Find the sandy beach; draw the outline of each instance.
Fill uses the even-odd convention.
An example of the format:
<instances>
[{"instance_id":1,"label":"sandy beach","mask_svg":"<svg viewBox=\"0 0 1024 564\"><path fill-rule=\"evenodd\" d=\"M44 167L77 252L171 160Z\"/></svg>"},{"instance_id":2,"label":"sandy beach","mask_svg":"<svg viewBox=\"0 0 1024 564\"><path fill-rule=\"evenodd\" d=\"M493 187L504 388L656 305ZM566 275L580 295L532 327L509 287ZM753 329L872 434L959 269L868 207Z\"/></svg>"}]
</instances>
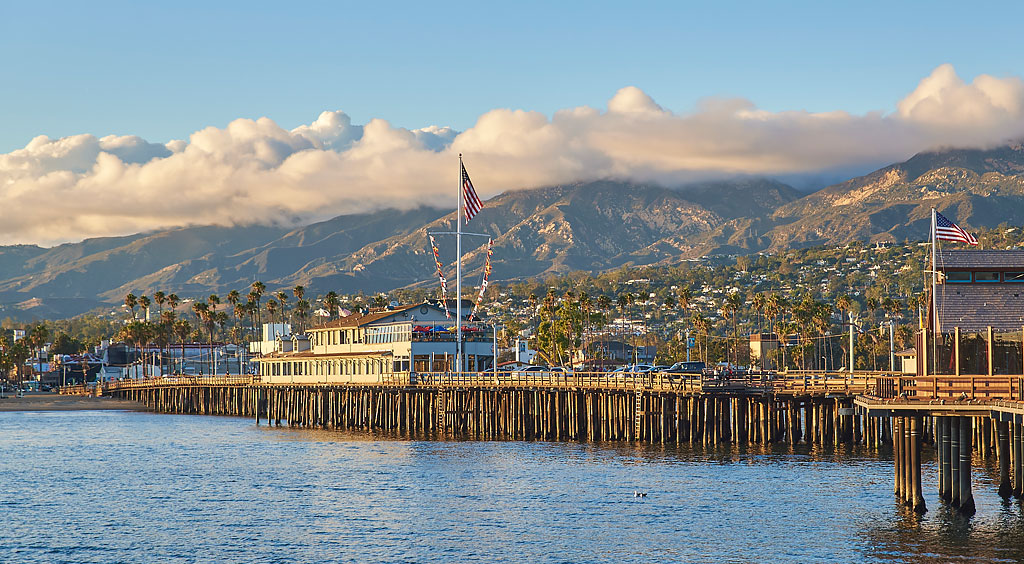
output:
<instances>
[{"instance_id":1,"label":"sandy beach","mask_svg":"<svg viewBox=\"0 0 1024 564\"><path fill-rule=\"evenodd\" d=\"M0 401L0 412L19 411L61 411L84 410L144 410L145 406L140 403L103 397L99 398L69 395L60 395L55 393L45 392L26 393L24 397L18 398L9 390Z\"/></svg>"}]
</instances>

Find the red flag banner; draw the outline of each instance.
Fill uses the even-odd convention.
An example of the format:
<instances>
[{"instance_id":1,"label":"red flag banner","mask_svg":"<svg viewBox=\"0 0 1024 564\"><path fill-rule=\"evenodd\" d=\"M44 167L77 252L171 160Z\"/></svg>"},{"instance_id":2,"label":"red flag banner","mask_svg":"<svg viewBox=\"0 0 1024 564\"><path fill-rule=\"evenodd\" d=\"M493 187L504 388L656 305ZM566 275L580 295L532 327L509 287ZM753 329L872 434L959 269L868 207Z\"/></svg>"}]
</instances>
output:
<instances>
[{"instance_id":1,"label":"red flag banner","mask_svg":"<svg viewBox=\"0 0 1024 564\"><path fill-rule=\"evenodd\" d=\"M493 253L493 240L489 238L488 242L483 277L477 299L472 311L471 315L476 313L477 310L482 303L489 282L489 278L492 269L491 260Z\"/></svg>"},{"instance_id":2,"label":"red flag banner","mask_svg":"<svg viewBox=\"0 0 1024 564\"><path fill-rule=\"evenodd\" d=\"M431 248L435 263L436 269L436 273L439 279L441 288L441 295L445 310L446 318L451 319L451 315L448 308L447 297L447 282L445 277L443 274L443 268L439 256L439 251L436 245L435 239L432 235L428 235L430 242Z\"/></svg>"}]
</instances>

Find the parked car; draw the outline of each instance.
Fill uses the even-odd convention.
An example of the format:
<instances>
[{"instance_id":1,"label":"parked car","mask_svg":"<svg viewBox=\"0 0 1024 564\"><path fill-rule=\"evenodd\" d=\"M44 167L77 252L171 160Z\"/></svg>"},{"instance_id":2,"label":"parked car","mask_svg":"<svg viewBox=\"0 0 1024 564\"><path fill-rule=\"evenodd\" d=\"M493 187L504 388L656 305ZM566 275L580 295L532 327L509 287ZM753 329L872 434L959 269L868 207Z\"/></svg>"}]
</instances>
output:
<instances>
[{"instance_id":1,"label":"parked car","mask_svg":"<svg viewBox=\"0 0 1024 564\"><path fill-rule=\"evenodd\" d=\"M545 372L549 370L549 368L545 366L541 366L529 366L517 371L512 372L512 377L538 376Z\"/></svg>"},{"instance_id":2,"label":"parked car","mask_svg":"<svg viewBox=\"0 0 1024 564\"><path fill-rule=\"evenodd\" d=\"M706 371L707 367L705 362L701 361L685 361L676 363L663 372L673 374L682 374L701 375Z\"/></svg>"},{"instance_id":3,"label":"parked car","mask_svg":"<svg viewBox=\"0 0 1024 564\"><path fill-rule=\"evenodd\" d=\"M614 370L612 373L631 374L645 374L651 372L653 366L648 364L639 364L631 365L627 364Z\"/></svg>"}]
</instances>

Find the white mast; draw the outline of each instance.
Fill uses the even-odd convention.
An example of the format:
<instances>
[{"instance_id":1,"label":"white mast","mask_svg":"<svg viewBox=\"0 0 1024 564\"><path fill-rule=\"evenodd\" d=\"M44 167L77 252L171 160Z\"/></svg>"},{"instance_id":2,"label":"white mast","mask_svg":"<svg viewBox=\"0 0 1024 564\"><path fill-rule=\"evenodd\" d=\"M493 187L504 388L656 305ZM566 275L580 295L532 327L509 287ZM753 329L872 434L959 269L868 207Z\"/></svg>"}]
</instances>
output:
<instances>
[{"instance_id":1,"label":"white mast","mask_svg":"<svg viewBox=\"0 0 1024 564\"><path fill-rule=\"evenodd\" d=\"M463 202L463 172L462 155L460 152L459 157L459 176L457 211L457 273L456 284L457 288L456 321L457 325L456 336L456 373L461 375L462 369L462 356L461 303L461 260L462 256L461 249L461 225Z\"/></svg>"}]
</instances>

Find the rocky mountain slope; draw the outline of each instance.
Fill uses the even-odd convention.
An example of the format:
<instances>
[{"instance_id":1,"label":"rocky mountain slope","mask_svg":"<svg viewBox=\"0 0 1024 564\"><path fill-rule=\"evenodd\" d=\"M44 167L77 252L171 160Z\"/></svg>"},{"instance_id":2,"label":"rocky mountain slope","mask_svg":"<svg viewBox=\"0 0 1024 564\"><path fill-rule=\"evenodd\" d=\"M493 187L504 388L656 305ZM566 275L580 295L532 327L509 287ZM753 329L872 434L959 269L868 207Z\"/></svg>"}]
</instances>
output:
<instances>
[{"instance_id":1,"label":"rocky mountain slope","mask_svg":"<svg viewBox=\"0 0 1024 564\"><path fill-rule=\"evenodd\" d=\"M668 263L711 254L738 254L859 240L926 240L931 206L969 228L992 227L1000 223L1024 224L1024 147L1016 144L988 150L949 150L929 152L807 195L776 181L757 179L701 183L676 189L608 181L508 192L491 199L465 230L494 237L494 280L507 280L580 270L598 271L628 265ZM294 229L269 226L198 226L121 237L94 239L47 249L24 245L0 247L0 307L21 317L71 315L105 303L118 303L128 291L148 294L158 290L192 297L244 288L257 278L273 289L302 284L313 294L329 291L374 291L434 282L427 232L454 231L453 211L424 207L343 216ZM486 237L464 239L465 267L474 284L482 269ZM454 274L454 237L437 235L442 257Z\"/></svg>"}]
</instances>

